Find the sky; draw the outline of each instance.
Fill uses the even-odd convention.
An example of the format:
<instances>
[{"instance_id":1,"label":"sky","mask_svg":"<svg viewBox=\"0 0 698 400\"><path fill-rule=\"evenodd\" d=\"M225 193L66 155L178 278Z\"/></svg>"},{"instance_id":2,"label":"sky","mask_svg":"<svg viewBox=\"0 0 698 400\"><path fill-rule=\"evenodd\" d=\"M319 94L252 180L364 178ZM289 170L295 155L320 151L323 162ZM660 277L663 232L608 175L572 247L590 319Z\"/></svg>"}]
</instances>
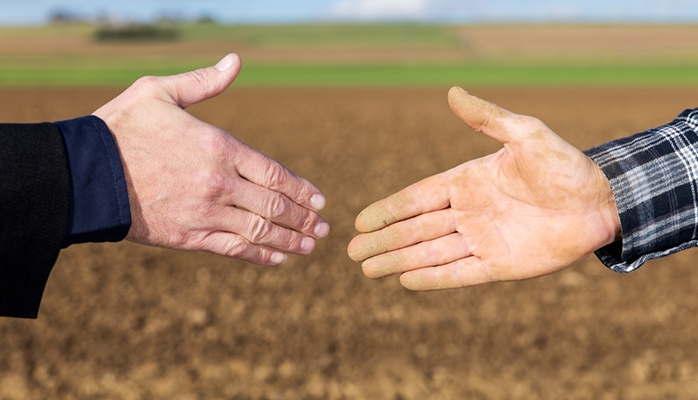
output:
<instances>
[{"instance_id":1,"label":"sky","mask_svg":"<svg viewBox=\"0 0 698 400\"><path fill-rule=\"evenodd\" d=\"M116 20L149 21L160 17L193 18L208 16L221 23L261 23L360 22L391 21L396 22L477 23L510 22L646 22L669 23L698 23L698 0L255 0L23 0L0 0L0 25L31 25L44 24L55 12L62 12L88 19L103 16Z\"/></svg>"}]
</instances>

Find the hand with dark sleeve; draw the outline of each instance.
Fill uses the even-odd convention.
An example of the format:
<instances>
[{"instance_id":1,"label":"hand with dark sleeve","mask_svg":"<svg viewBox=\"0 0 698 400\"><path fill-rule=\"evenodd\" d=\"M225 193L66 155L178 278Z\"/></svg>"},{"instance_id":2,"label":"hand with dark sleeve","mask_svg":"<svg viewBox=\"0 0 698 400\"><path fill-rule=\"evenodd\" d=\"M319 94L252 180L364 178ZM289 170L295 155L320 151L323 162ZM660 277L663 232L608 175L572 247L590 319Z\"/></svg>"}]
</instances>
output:
<instances>
[{"instance_id":1,"label":"hand with dark sleeve","mask_svg":"<svg viewBox=\"0 0 698 400\"><path fill-rule=\"evenodd\" d=\"M241 60L231 53L215 66L169 77L144 77L90 116L52 124L0 125L0 206L4 212L0 224L0 316L36 317L45 284L60 249L76 243L130 240L137 243L176 249L208 251L262 265L284 264L288 253L307 255L315 248L315 241L329 234L329 224L317 213L325 206L325 197L316 187L272 159L242 143L229 134L190 115L184 108L221 94L240 72Z\"/></svg>"},{"instance_id":2,"label":"hand with dark sleeve","mask_svg":"<svg viewBox=\"0 0 698 400\"><path fill-rule=\"evenodd\" d=\"M189 106L220 94L230 85L240 71L241 63L236 54L225 57L215 66L173 76L142 78L123 93L93 113L105 122L113 134L123 162L130 204L132 225L125 239L143 244L185 250L204 250L262 265L277 265L285 262L287 253L307 255L315 248L315 241L329 234L329 225L317 212L325 206L325 197L315 186L263 154L251 148L217 127L204 123L183 110Z\"/></svg>"}]
</instances>

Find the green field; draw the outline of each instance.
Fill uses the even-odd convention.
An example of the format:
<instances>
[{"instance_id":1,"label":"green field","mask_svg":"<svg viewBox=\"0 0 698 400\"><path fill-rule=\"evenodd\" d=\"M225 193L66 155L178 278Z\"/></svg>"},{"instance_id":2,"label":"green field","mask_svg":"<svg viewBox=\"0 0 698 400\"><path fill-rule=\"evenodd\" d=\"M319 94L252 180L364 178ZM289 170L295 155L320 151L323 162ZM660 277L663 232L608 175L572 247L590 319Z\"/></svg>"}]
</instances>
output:
<instances>
[{"instance_id":1,"label":"green field","mask_svg":"<svg viewBox=\"0 0 698 400\"><path fill-rule=\"evenodd\" d=\"M395 86L437 86L441 85L496 86L636 86L698 85L698 66L525 66L473 65L388 65L366 66L294 66L283 68L276 66L260 66L248 69L240 79L240 83L246 85L316 85L321 86L344 85Z\"/></svg>"},{"instance_id":2,"label":"green field","mask_svg":"<svg viewBox=\"0 0 698 400\"><path fill-rule=\"evenodd\" d=\"M447 85L476 86L684 86L698 86L698 66L584 66L580 67L560 66L546 66L432 65L323 66L319 65L297 66L261 65L247 65L235 84L239 86L316 86L320 87L341 86L443 86ZM187 71L188 67L145 67L134 67L94 69L86 68L42 70L1 70L0 75L0 86L117 86L126 85L143 75L167 75Z\"/></svg>"},{"instance_id":3,"label":"green field","mask_svg":"<svg viewBox=\"0 0 698 400\"><path fill-rule=\"evenodd\" d=\"M656 36L657 26L621 28L605 26L576 28L563 26L543 27L457 27L442 25L297 25L275 26L224 26L212 24L186 24L178 26L181 38L175 42L143 42L99 43L93 37L95 28L89 25L71 25L0 29L0 86L125 86L144 75L167 75L213 64L225 53L235 51L243 57L243 71L235 84L245 86L443 86L457 84L468 86L661 86L698 86L698 47L676 48L674 53L667 53L661 44L654 47L643 45L645 31ZM614 47L589 45L583 41L598 31L624 39ZM553 39L557 31L570 42L563 47L556 47L553 41L548 49L533 35L540 34L541 29L550 29ZM686 27L670 27L661 31L665 35L685 36ZM485 38L503 32L511 32L491 40Z\"/></svg>"}]
</instances>

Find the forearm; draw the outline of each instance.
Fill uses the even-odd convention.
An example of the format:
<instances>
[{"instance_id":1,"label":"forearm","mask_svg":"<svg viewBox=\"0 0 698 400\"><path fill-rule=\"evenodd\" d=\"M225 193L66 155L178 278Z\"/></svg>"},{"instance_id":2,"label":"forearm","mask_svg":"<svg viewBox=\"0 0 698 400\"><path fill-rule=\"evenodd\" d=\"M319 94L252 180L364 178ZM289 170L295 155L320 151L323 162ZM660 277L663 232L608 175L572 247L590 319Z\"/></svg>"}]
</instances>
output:
<instances>
[{"instance_id":1,"label":"forearm","mask_svg":"<svg viewBox=\"0 0 698 400\"><path fill-rule=\"evenodd\" d=\"M661 257L694 246L698 243L698 109L685 111L669 124L590 149L585 152L604 172L613 190L621 222L622 239L597 251L597 255L605 265L617 272L631 272L650 259Z\"/></svg>"}]
</instances>

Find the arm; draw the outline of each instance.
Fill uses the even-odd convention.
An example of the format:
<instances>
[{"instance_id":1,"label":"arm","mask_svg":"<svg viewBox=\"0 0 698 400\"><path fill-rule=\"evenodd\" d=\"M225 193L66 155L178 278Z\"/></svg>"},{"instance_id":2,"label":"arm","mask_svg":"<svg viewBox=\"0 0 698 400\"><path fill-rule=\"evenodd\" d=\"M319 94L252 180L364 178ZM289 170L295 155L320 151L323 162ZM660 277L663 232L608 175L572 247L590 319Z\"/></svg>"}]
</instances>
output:
<instances>
[{"instance_id":1,"label":"arm","mask_svg":"<svg viewBox=\"0 0 698 400\"><path fill-rule=\"evenodd\" d=\"M60 131L52 124L0 124L0 231L0 316L36 317L46 281L67 233L70 197L70 179L68 165Z\"/></svg>"},{"instance_id":2,"label":"arm","mask_svg":"<svg viewBox=\"0 0 698 400\"><path fill-rule=\"evenodd\" d=\"M277 265L285 262L288 253L307 255L315 248L315 241L329 234L329 225L317 212L324 207L325 198L317 188L270 158L242 143L227 133L195 118L183 110L187 107L218 95L229 86L240 71L240 59L230 54L215 66L175 76L143 78L90 116L75 120L40 125L50 138L40 148L46 150L24 163L25 155L1 144L25 133L26 129L15 135L4 134L0 125L0 174L20 177L17 182L1 186L0 205L12 204L20 218L3 218L0 231L0 315L36 317L44 285L61 246L88 241L117 241L124 238L142 244L186 250L203 250L263 265ZM18 231L27 220L36 221L31 232ZM37 145L34 141L22 145L25 152L31 152ZM55 199L59 206L45 206ZM4 157L3 150L14 157ZM20 239L24 246L14 245Z\"/></svg>"},{"instance_id":3,"label":"arm","mask_svg":"<svg viewBox=\"0 0 698 400\"><path fill-rule=\"evenodd\" d=\"M515 114L454 88L449 93L449 102L456 115L473 129L485 133L504 144L499 152L461 165L453 169L426 179L368 207L357 216L356 227L362 234L353 239L348 248L350 257L362 263L363 270L370 278L398 274L403 285L411 289L422 290L460 287L495 281L525 279L552 273L573 265L596 250L603 261L620 271L626 262L636 267L649 257L654 257L695 245L698 206L695 200L696 173L691 165L677 171L676 166L687 157L696 163L693 143L697 126L695 112L688 112L668 126L659 128L659 132L672 132L674 137L657 144L656 131L645 132L643 142L621 141L587 151L590 158L564 141L537 119ZM671 175L663 189L655 189L656 181ZM666 198L681 200L667 210ZM633 164L645 165L642 173ZM654 174L653 180L646 177L647 170ZM650 189L658 195L651 201ZM656 146L662 147L662 154L656 153ZM678 191L691 194L677 196ZM658 159L648 162L648 156ZM638 222L637 214L644 214Z\"/></svg>"},{"instance_id":4,"label":"arm","mask_svg":"<svg viewBox=\"0 0 698 400\"><path fill-rule=\"evenodd\" d=\"M671 123L585 151L604 172L614 192L622 227L622 240L598 250L596 254L603 263L616 272L631 272L650 259L665 256L696 245L698 237L698 109L684 111Z\"/></svg>"},{"instance_id":5,"label":"arm","mask_svg":"<svg viewBox=\"0 0 698 400\"><path fill-rule=\"evenodd\" d=\"M183 110L187 107L218 95L228 88L240 71L241 63L237 55L228 55L215 66L174 76L142 78L120 95L93 113L105 122L113 135L123 163L130 205L132 225L125 239L143 244L185 250L203 250L263 265L276 265L284 263L288 253L307 255L314 249L316 240L329 234L329 225L317 212L324 207L325 198L318 189L277 162L246 145L222 130L199 120Z\"/></svg>"}]
</instances>

